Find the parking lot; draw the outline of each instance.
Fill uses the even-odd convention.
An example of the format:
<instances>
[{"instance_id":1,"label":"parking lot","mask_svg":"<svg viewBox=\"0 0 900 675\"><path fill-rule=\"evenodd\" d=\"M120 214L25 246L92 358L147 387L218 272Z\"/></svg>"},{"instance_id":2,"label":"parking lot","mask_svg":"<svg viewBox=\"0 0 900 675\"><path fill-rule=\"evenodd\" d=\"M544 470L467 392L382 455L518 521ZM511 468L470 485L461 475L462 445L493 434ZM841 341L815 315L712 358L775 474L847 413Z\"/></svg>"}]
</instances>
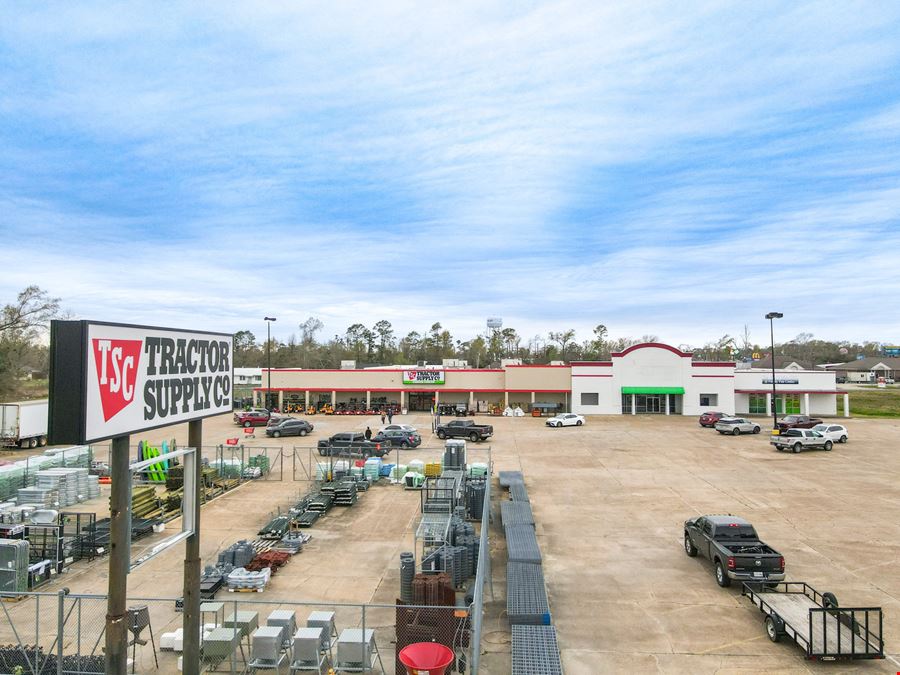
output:
<instances>
[{"instance_id":1,"label":"parking lot","mask_svg":"<svg viewBox=\"0 0 900 675\"><path fill-rule=\"evenodd\" d=\"M730 437L699 427L693 418L654 416L590 417L586 426L551 430L534 418L491 418L496 430L491 446L495 470L523 470L536 518L552 611L567 673L628 672L706 673L719 672L813 672L829 667L804 661L793 643L772 644L763 632L762 614L740 595L739 585L719 589L707 562L686 557L681 545L683 519L702 513L733 513L754 522L762 538L786 556L788 580L806 581L819 590L834 592L842 604L883 606L886 652L896 659L900 621L900 498L897 494L899 421L849 420L851 441L826 452L778 453L769 447L767 434ZM302 555L279 573L259 600L354 602L393 602L398 591L398 553L411 548L411 533L418 506L418 495L393 486L370 489L355 509L334 512L310 531L314 538ZM238 538L253 538L269 512L288 505L306 487L285 463L281 481L253 481L217 499L203 509L202 553L206 561ZM493 601L488 604L482 672L509 673L509 633L505 615L505 550L499 518L492 531ZM129 595L145 597L180 596L182 550L178 546L135 570L129 577ZM374 418L314 416L315 432L306 439L266 439L260 429L248 446L309 444L334 432L377 426ZM81 564L47 590L65 585L75 592L106 593L106 558ZM227 415L204 422L204 444L218 444L239 431ZM839 671L896 672L900 666L890 661L841 663ZM396 418L419 426L428 445L440 445L430 435L427 415ZM148 438L186 438L186 429L173 427ZM408 450L403 460L430 455L426 450Z\"/></svg>"}]
</instances>

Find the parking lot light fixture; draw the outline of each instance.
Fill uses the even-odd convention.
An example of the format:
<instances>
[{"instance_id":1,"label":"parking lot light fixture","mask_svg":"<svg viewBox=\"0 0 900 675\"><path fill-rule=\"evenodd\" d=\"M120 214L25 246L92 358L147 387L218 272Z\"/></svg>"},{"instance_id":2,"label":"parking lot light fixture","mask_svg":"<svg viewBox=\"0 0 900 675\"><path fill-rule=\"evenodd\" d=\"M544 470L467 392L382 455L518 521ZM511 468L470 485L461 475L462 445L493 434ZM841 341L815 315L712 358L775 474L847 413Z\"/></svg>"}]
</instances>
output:
<instances>
[{"instance_id":1,"label":"parking lot light fixture","mask_svg":"<svg viewBox=\"0 0 900 675\"><path fill-rule=\"evenodd\" d=\"M264 319L267 323L267 368L268 376L264 408L269 409L269 399L271 395L271 335L270 330L271 322L278 320L274 317L264 317Z\"/></svg>"},{"instance_id":2,"label":"parking lot light fixture","mask_svg":"<svg viewBox=\"0 0 900 675\"><path fill-rule=\"evenodd\" d=\"M771 400L773 423L773 431L778 429L777 422L776 389L775 366L774 337L774 319L779 319L784 317L783 313L777 312L770 312L766 314L765 318L770 320L771 359L772 385L772 402Z\"/></svg>"}]
</instances>

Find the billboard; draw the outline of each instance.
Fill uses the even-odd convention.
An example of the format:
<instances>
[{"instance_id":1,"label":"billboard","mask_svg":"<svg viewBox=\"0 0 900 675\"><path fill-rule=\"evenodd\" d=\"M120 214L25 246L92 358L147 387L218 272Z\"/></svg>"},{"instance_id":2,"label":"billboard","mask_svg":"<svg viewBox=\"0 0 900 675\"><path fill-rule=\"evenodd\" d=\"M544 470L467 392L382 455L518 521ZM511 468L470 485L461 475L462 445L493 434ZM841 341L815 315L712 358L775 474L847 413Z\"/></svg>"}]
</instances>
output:
<instances>
[{"instance_id":1,"label":"billboard","mask_svg":"<svg viewBox=\"0 0 900 675\"><path fill-rule=\"evenodd\" d=\"M53 321L51 325L50 411L49 437L52 444L84 444L230 412L232 408L232 366L233 344L232 335L196 331L88 321Z\"/></svg>"},{"instance_id":2,"label":"billboard","mask_svg":"<svg viewBox=\"0 0 900 675\"><path fill-rule=\"evenodd\" d=\"M441 385L445 384L445 370L421 369L419 370L403 370L403 384L408 385Z\"/></svg>"}]
</instances>

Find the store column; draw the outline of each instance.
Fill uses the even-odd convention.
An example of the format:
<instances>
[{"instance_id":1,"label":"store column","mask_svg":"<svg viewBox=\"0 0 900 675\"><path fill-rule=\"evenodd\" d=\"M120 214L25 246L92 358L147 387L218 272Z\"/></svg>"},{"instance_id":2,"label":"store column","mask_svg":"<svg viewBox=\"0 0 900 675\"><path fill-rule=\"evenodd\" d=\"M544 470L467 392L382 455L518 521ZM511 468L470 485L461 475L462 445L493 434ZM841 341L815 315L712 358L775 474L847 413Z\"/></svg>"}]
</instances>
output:
<instances>
[{"instance_id":1,"label":"store column","mask_svg":"<svg viewBox=\"0 0 900 675\"><path fill-rule=\"evenodd\" d=\"M631 393L630 398L631 414L636 416L636 395Z\"/></svg>"},{"instance_id":2,"label":"store column","mask_svg":"<svg viewBox=\"0 0 900 675\"><path fill-rule=\"evenodd\" d=\"M507 408L509 407L509 394L508 392L504 392L504 407Z\"/></svg>"},{"instance_id":3,"label":"store column","mask_svg":"<svg viewBox=\"0 0 900 675\"><path fill-rule=\"evenodd\" d=\"M810 415L810 397L809 393L804 393L804 407L803 414Z\"/></svg>"},{"instance_id":4,"label":"store column","mask_svg":"<svg viewBox=\"0 0 900 675\"><path fill-rule=\"evenodd\" d=\"M474 412L475 406L475 395L474 391L470 391L469 394L469 410L473 410Z\"/></svg>"},{"instance_id":5,"label":"store column","mask_svg":"<svg viewBox=\"0 0 900 675\"><path fill-rule=\"evenodd\" d=\"M771 393L766 393L766 415L772 415L773 410L772 397Z\"/></svg>"},{"instance_id":6,"label":"store column","mask_svg":"<svg viewBox=\"0 0 900 675\"><path fill-rule=\"evenodd\" d=\"M367 390L366 393L366 410L370 410L371 408L371 391ZM402 401L401 403L401 408L402 406Z\"/></svg>"},{"instance_id":7,"label":"store column","mask_svg":"<svg viewBox=\"0 0 900 675\"><path fill-rule=\"evenodd\" d=\"M665 413L667 416L670 415L670 410L671 396L670 394L666 394L665 407Z\"/></svg>"},{"instance_id":8,"label":"store column","mask_svg":"<svg viewBox=\"0 0 900 675\"><path fill-rule=\"evenodd\" d=\"M843 405L844 417L849 418L850 414L849 393L843 393Z\"/></svg>"},{"instance_id":9,"label":"store column","mask_svg":"<svg viewBox=\"0 0 900 675\"><path fill-rule=\"evenodd\" d=\"M284 394L283 390L279 390L278 395L278 409L282 411L284 410L284 401L283 403Z\"/></svg>"},{"instance_id":10,"label":"store column","mask_svg":"<svg viewBox=\"0 0 900 675\"><path fill-rule=\"evenodd\" d=\"M310 403L310 398L309 394L311 393L307 389L304 393L304 399L305 403L304 404L305 408L308 408Z\"/></svg>"},{"instance_id":11,"label":"store column","mask_svg":"<svg viewBox=\"0 0 900 675\"><path fill-rule=\"evenodd\" d=\"M336 407L336 391L332 389L331 396L331 404L332 408Z\"/></svg>"}]
</instances>

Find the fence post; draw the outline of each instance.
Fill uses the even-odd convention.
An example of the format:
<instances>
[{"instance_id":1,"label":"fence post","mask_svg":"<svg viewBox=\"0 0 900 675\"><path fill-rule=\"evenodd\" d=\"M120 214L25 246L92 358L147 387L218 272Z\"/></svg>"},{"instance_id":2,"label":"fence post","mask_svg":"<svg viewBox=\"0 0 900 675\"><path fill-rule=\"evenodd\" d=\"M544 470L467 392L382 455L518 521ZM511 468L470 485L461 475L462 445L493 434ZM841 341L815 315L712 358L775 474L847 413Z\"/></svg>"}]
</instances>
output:
<instances>
[{"instance_id":1,"label":"fence post","mask_svg":"<svg viewBox=\"0 0 900 675\"><path fill-rule=\"evenodd\" d=\"M362 634L361 638L362 648L362 665L364 670L371 656L367 655L368 649L368 643L366 639L366 607L364 603L361 607L361 612Z\"/></svg>"},{"instance_id":2,"label":"fence post","mask_svg":"<svg viewBox=\"0 0 900 675\"><path fill-rule=\"evenodd\" d=\"M64 652L63 648L64 630L64 600L66 593L64 590L59 590L58 595L57 622L57 675L63 675L63 660Z\"/></svg>"}]
</instances>

